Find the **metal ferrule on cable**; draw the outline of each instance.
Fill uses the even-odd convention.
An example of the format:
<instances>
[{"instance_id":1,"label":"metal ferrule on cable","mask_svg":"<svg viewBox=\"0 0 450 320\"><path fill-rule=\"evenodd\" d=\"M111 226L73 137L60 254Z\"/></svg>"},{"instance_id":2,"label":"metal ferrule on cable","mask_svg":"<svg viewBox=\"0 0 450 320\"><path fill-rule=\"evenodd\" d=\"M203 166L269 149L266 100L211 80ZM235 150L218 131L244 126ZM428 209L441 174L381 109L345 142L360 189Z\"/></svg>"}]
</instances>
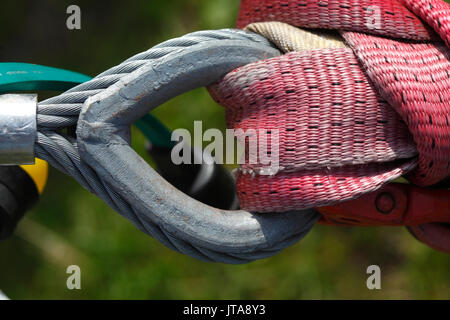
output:
<instances>
[{"instance_id":1,"label":"metal ferrule on cable","mask_svg":"<svg viewBox=\"0 0 450 320\"><path fill-rule=\"evenodd\" d=\"M27 164L34 164L35 159L34 154L34 150L37 132L36 116L37 108L37 95L33 94L5 94L0 96L0 165Z\"/></svg>"}]
</instances>

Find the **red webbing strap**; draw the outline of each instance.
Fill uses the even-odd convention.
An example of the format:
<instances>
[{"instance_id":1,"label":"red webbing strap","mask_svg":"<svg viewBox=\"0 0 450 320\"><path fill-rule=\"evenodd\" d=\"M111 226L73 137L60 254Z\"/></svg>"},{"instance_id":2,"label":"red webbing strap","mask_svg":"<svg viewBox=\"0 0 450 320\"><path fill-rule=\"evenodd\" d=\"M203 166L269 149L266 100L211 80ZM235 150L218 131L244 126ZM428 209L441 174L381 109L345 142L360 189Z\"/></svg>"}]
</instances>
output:
<instances>
[{"instance_id":1,"label":"red webbing strap","mask_svg":"<svg viewBox=\"0 0 450 320\"><path fill-rule=\"evenodd\" d=\"M298 210L315 207L332 205L336 203L356 198L366 193L374 191L387 182L397 178L404 173L409 171L416 165L415 161L400 163L396 162L383 164L379 163L318 170L292 172L288 173L280 172L275 177L259 175L253 176L246 174L241 174L238 179L237 184L238 195L241 207L254 212L283 212L291 210Z\"/></svg>"},{"instance_id":2,"label":"red webbing strap","mask_svg":"<svg viewBox=\"0 0 450 320\"><path fill-rule=\"evenodd\" d=\"M368 74L380 93L401 116L413 135L420 155L419 160L419 166L407 178L416 185L427 186L435 184L450 176L450 51L444 44L412 43L376 37L360 33L346 32L343 35L365 67Z\"/></svg>"},{"instance_id":3,"label":"red webbing strap","mask_svg":"<svg viewBox=\"0 0 450 320\"><path fill-rule=\"evenodd\" d=\"M273 176L240 174L238 180L238 194L243 208L254 211L283 211L323 205L354 198L363 193L374 190L386 182L412 169L416 164L413 159L403 162L390 160L413 157L410 141L405 133L400 140L395 134L405 131L396 113L391 122L365 125L369 118L360 119L356 102L366 101L366 114L378 117L386 100L404 119L416 142L420 155L418 168L411 177L414 182L424 185L432 184L449 176L450 163L449 136L449 57L447 48L429 43L411 43L351 32L342 32L379 92L375 92L367 78L364 82L372 89L361 92L358 98L353 97L358 82L350 83L358 72L362 74L361 65L347 63L356 59L338 55L348 49L332 51L308 63L302 55L295 56L299 60L281 57L250 65L227 75L221 83L210 90L217 101L227 107L227 118L231 127L254 128L280 127L280 165L288 169ZM324 28L354 31L414 40L435 40L439 38L399 1L392 1L242 0L238 21L239 28L253 22L270 21L282 21L299 27ZM436 29L441 37L448 39L448 16L441 1L430 1L434 6L440 8L441 16L421 6L410 8ZM380 8L380 29L367 24L367 17L372 5ZM349 67L338 71L323 68L323 65L340 66L346 63ZM314 118L311 110L318 107L325 113ZM305 72L313 65L322 66L312 72ZM358 148L358 141L363 141L367 148ZM403 140L404 144L396 145L388 142ZM338 97L349 103L343 108ZM323 51L314 50L305 55ZM243 167L255 168L247 164ZM262 79L254 80L255 75ZM348 112L356 114L349 117Z\"/></svg>"},{"instance_id":4,"label":"red webbing strap","mask_svg":"<svg viewBox=\"0 0 450 320\"><path fill-rule=\"evenodd\" d=\"M402 3L414 13L421 18L437 32L444 41L449 48L450 46L450 5L447 3L440 0L401 0Z\"/></svg>"},{"instance_id":5,"label":"red webbing strap","mask_svg":"<svg viewBox=\"0 0 450 320\"><path fill-rule=\"evenodd\" d=\"M241 206L248 210L261 212L282 211L327 205L354 198L364 193L376 190L384 183L396 178L412 169L417 162L412 159L417 153L411 135L399 116L379 95L361 69L350 48L297 52L247 65L230 73L219 83L209 88L212 97L220 104L227 108L227 123L229 127L246 130L257 128L263 128L273 134L278 131L280 167L282 171L274 176L254 175L241 172L238 177L237 188ZM253 171L265 166L250 164L247 156L246 163L242 167ZM400 164L391 160L408 159ZM259 148L264 144L264 139L259 139ZM247 145L256 137L248 137ZM238 138L243 141L244 137L238 134Z\"/></svg>"},{"instance_id":6,"label":"red webbing strap","mask_svg":"<svg viewBox=\"0 0 450 320\"><path fill-rule=\"evenodd\" d=\"M332 29L361 32L407 39L422 40L428 40L436 38L431 29L426 25L397 0L278 0L242 0L236 26L241 29L251 23L258 22L278 21L290 24L298 27ZM380 8L379 26L371 25L372 10L375 6Z\"/></svg>"},{"instance_id":7,"label":"red webbing strap","mask_svg":"<svg viewBox=\"0 0 450 320\"><path fill-rule=\"evenodd\" d=\"M245 131L236 131L237 138L243 142L245 132L250 129L261 128L278 134L279 145L279 166L284 171L310 170L351 165L392 161L398 159L409 159L417 156L417 150L412 137L407 127L393 108L384 101L361 69L355 56L350 48L296 52L244 66L227 75L220 83L209 88L212 97L227 110L226 115L228 127ZM257 171L265 166L259 162L253 165L247 161L242 167L249 170ZM259 148L266 148L264 137L259 137ZM248 145L258 137L248 137Z\"/></svg>"}]
</instances>

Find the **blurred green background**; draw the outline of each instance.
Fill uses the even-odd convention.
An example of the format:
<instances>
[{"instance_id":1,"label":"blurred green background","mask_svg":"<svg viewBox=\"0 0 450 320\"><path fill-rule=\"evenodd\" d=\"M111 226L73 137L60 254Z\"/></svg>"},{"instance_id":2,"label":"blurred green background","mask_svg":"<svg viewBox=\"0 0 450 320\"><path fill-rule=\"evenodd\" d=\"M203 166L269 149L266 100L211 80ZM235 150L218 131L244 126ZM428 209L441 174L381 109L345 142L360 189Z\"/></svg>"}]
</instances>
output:
<instances>
[{"instance_id":1,"label":"blurred green background","mask_svg":"<svg viewBox=\"0 0 450 320\"><path fill-rule=\"evenodd\" d=\"M418 242L403 228L380 227L376 228L357 228L316 226L304 240L274 257L245 265L235 266L199 262L189 257L173 252L141 232L70 178L52 169L47 187L38 205L21 224L14 237L0 244L0 289L13 299L324 299L396 299L400 298L429 299L450 299L450 256L433 250ZM93 76L133 55L167 39L200 29L215 29L233 26L238 8L238 0L195 0L75 1L48 0L44 1L1 1L0 61L29 62L75 70ZM224 110L212 101L205 89L199 89L172 100L154 113L172 129L182 127L192 129L194 120L203 120L205 130L210 127L225 128ZM71 4L80 5L82 12L82 29L73 31L66 30L66 7ZM382 272L382 290L369 291L366 286L366 268L373 264L380 265ZM82 271L82 289L70 291L66 287L66 267L74 264L80 266ZM134 130L133 145L142 155L144 143L142 135Z\"/></svg>"}]
</instances>

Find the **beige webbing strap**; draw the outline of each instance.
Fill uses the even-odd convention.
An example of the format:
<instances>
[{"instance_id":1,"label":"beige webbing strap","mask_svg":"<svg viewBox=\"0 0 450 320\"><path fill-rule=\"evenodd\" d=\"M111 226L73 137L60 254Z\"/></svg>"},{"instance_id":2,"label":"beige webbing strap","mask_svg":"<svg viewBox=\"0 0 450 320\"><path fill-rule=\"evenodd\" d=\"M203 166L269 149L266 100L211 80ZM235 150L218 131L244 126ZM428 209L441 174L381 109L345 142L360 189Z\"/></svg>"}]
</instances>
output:
<instances>
[{"instance_id":1,"label":"beige webbing strap","mask_svg":"<svg viewBox=\"0 0 450 320\"><path fill-rule=\"evenodd\" d=\"M289 52L316 49L333 48L340 48L347 47L344 41L336 31L319 31L321 32L301 29L282 22L273 22L253 23L244 28L246 30L257 33L261 35L269 40L285 53Z\"/></svg>"}]
</instances>

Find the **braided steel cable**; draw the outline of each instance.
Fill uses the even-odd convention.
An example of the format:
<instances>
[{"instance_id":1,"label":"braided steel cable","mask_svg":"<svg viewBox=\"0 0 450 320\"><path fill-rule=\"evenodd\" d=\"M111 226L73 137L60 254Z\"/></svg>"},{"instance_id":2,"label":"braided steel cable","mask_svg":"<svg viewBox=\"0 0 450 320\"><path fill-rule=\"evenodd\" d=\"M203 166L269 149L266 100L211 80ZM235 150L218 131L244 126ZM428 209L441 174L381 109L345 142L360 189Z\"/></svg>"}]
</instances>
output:
<instances>
[{"instance_id":1,"label":"braided steel cable","mask_svg":"<svg viewBox=\"0 0 450 320\"><path fill-rule=\"evenodd\" d=\"M126 203L117 195L116 195L102 182L91 168L82 162L79 156L75 139L53 132L56 130L76 125L82 106L88 98L97 94L113 85L125 76L137 70L147 63L171 54L175 54L187 46L192 46L205 41L230 39L237 40L247 40L257 43L268 43L265 39L255 34L233 29L225 29L214 31L201 31L188 34L180 38L168 40L146 51L131 57L120 64L103 72L91 80L77 86L55 97L50 98L39 103L37 113L37 121L38 131L36 147L36 155L45 160L62 172L71 176L89 191L94 193L103 199L116 211L121 207L126 207ZM128 217L133 217L133 213L128 213Z\"/></svg>"},{"instance_id":2,"label":"braided steel cable","mask_svg":"<svg viewBox=\"0 0 450 320\"><path fill-rule=\"evenodd\" d=\"M185 49L213 41L227 40L240 41L250 47L252 46L264 48L277 52L266 39L258 35L245 31L229 29L224 30L195 32L182 37L164 42L146 51L133 56L122 63L100 74L88 82L81 84L58 96L43 101L38 104L38 131L35 152L38 157L47 161L57 169L72 177L86 189L100 197L113 209L128 219L141 230L158 240L170 249L184 253L201 260L214 262L239 263L244 263L270 256L300 240L311 228L320 216L313 211L306 212L299 218L296 213L291 214L295 221L300 222L298 227L291 228L292 232L274 237L268 236L269 244L259 243L253 249L250 245L241 249L231 248L218 248L217 244L200 244L180 238L167 231L165 227L153 221L146 213L141 211L119 194L116 189L101 178L94 168L80 158L76 138L59 133L60 129L76 125L83 105L87 99L104 91L133 73L139 74L140 69L150 64L158 63L161 59L181 54ZM279 224L285 224L286 219L282 218Z\"/></svg>"},{"instance_id":3,"label":"braided steel cable","mask_svg":"<svg viewBox=\"0 0 450 320\"><path fill-rule=\"evenodd\" d=\"M225 29L214 31L200 31L188 34L180 38L169 40L129 58L120 64L103 72L91 80L77 86L55 97L50 98L39 103L37 113L37 120L38 132L35 152L37 156L47 161L56 168L66 174L71 176L87 190L94 193L107 202L114 210L118 211L120 207L127 208L126 203L102 182L91 168L80 160L75 139L57 133L54 131L76 125L83 105L88 98L97 94L115 84L122 78L144 66L145 64L171 54L175 54L182 49L205 41L231 39L236 40L247 40L257 43L268 43L265 39L255 34L233 29ZM134 214L128 212L127 216L131 218ZM139 221L135 217L133 221Z\"/></svg>"},{"instance_id":4,"label":"braided steel cable","mask_svg":"<svg viewBox=\"0 0 450 320\"><path fill-rule=\"evenodd\" d=\"M137 54L118 65L107 70L98 75L94 78L69 90L62 94L43 101L38 104L37 127L42 130L49 129L54 130L68 127L76 125L81 108L86 99L97 94L118 82L123 77L137 70L148 63L174 53L184 48L198 44L205 41L230 39L235 40L247 40L257 43L267 43L266 39L251 33L233 29L225 29L214 31L200 31L188 34L180 38L169 40L153 47L147 51Z\"/></svg>"}]
</instances>

